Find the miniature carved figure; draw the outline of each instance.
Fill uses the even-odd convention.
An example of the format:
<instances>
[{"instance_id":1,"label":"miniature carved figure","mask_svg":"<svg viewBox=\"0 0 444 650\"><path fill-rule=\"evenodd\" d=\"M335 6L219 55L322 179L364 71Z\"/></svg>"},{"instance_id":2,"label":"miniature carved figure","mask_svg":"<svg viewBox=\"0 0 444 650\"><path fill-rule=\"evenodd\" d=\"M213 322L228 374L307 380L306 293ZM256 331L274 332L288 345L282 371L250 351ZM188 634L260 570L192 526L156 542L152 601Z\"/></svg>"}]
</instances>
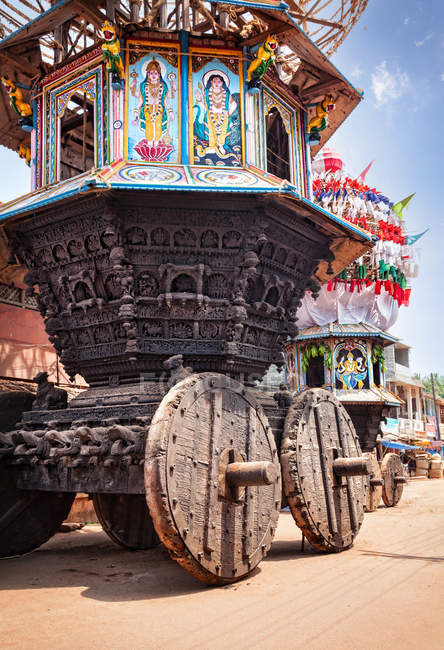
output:
<instances>
[{"instance_id":1,"label":"miniature carved figure","mask_svg":"<svg viewBox=\"0 0 444 650\"><path fill-rule=\"evenodd\" d=\"M50 410L57 409L62 409L67 407L67 392L62 389L56 388L53 383L48 381L48 372L40 372L34 377L33 381L37 383L37 394L32 406L33 410L42 409L46 409Z\"/></svg>"},{"instance_id":2,"label":"miniature carved figure","mask_svg":"<svg viewBox=\"0 0 444 650\"><path fill-rule=\"evenodd\" d=\"M19 117L19 123L25 131L33 130L33 122L32 118L33 112L31 106L23 100L23 95L19 86L12 80L2 76L1 81L6 90L9 95L10 104L12 108L17 114Z\"/></svg>"},{"instance_id":3,"label":"miniature carved figure","mask_svg":"<svg viewBox=\"0 0 444 650\"><path fill-rule=\"evenodd\" d=\"M333 103L333 97L331 94L327 94L323 99L316 107L316 116L312 118L308 124L307 130L309 135L309 141L316 144L320 141L321 137L319 134L328 126L327 116L329 111L334 110L335 106Z\"/></svg>"},{"instance_id":4,"label":"miniature carved figure","mask_svg":"<svg viewBox=\"0 0 444 650\"><path fill-rule=\"evenodd\" d=\"M169 387L171 387L193 373L193 369L190 367L183 367L183 355L178 354L170 357L163 363L164 368L170 371L170 378L168 384Z\"/></svg>"},{"instance_id":5,"label":"miniature carved figure","mask_svg":"<svg viewBox=\"0 0 444 650\"><path fill-rule=\"evenodd\" d=\"M101 31L105 42L102 45L102 51L107 70L111 70L112 76L112 87L117 90L123 89L124 85L124 69L120 53L120 43L116 33L116 29L114 25L107 20L103 23Z\"/></svg>"},{"instance_id":6,"label":"miniature carved figure","mask_svg":"<svg viewBox=\"0 0 444 650\"><path fill-rule=\"evenodd\" d=\"M276 34L270 34L267 38L264 44L260 46L257 52L256 57L250 64L247 71L248 88L251 89L258 88L260 81L267 71L270 65L275 62L275 51L279 44Z\"/></svg>"},{"instance_id":7,"label":"miniature carved figure","mask_svg":"<svg viewBox=\"0 0 444 650\"><path fill-rule=\"evenodd\" d=\"M27 166L30 167L31 165L31 148L23 143L21 145L20 143L18 150L18 154L20 158L25 160Z\"/></svg>"}]
</instances>

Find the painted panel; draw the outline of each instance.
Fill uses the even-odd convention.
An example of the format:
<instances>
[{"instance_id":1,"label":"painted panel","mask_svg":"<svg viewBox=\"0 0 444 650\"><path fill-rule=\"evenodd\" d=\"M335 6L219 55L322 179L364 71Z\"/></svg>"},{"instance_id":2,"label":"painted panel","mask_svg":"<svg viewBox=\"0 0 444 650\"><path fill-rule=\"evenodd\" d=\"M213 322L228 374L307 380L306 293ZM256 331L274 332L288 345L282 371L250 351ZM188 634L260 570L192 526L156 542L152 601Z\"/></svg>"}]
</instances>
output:
<instances>
[{"instance_id":1,"label":"painted panel","mask_svg":"<svg viewBox=\"0 0 444 650\"><path fill-rule=\"evenodd\" d=\"M368 358L366 344L351 340L347 340L336 344L334 356L335 362L335 385L336 389L344 390L365 389L369 389L369 379Z\"/></svg>"},{"instance_id":2,"label":"painted panel","mask_svg":"<svg viewBox=\"0 0 444 650\"><path fill-rule=\"evenodd\" d=\"M131 160L142 160L150 162L180 162L180 125L181 121L180 108L179 44L170 43L162 45L156 42L128 42L126 94L127 102L126 124L127 158Z\"/></svg>"},{"instance_id":3,"label":"painted panel","mask_svg":"<svg viewBox=\"0 0 444 650\"><path fill-rule=\"evenodd\" d=\"M243 105L242 68L239 53L219 52L215 55L214 51L201 50L197 51L193 50L189 65L190 101L189 109L190 115L189 129L192 136L190 140L190 155L191 163L203 165L228 166L241 166L243 162L243 123L242 119Z\"/></svg>"}]
</instances>

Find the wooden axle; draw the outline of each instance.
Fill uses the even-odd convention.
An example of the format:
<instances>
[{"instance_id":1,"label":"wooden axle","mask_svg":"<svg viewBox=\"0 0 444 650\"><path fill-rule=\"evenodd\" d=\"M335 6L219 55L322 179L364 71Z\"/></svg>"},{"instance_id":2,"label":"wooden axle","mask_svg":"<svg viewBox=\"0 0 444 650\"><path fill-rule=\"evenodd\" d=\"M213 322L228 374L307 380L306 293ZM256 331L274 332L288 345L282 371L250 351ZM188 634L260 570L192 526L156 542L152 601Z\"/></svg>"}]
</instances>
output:
<instances>
[{"instance_id":1,"label":"wooden axle","mask_svg":"<svg viewBox=\"0 0 444 650\"><path fill-rule=\"evenodd\" d=\"M382 478L374 478L370 479L370 485L371 487L375 487L382 486L384 482Z\"/></svg>"},{"instance_id":2,"label":"wooden axle","mask_svg":"<svg viewBox=\"0 0 444 650\"><path fill-rule=\"evenodd\" d=\"M333 461L333 470L337 476L355 476L370 475L370 469L367 458L363 456L356 456L358 457L344 458L338 458Z\"/></svg>"},{"instance_id":3,"label":"wooden axle","mask_svg":"<svg viewBox=\"0 0 444 650\"><path fill-rule=\"evenodd\" d=\"M269 485L275 482L278 476L278 469L274 463L266 461L255 461L253 462L234 462L227 465L226 470L226 480L230 487L260 486Z\"/></svg>"},{"instance_id":4,"label":"wooden axle","mask_svg":"<svg viewBox=\"0 0 444 650\"><path fill-rule=\"evenodd\" d=\"M397 485L401 485L406 484L407 480L404 476L395 476L394 479L394 483Z\"/></svg>"}]
</instances>

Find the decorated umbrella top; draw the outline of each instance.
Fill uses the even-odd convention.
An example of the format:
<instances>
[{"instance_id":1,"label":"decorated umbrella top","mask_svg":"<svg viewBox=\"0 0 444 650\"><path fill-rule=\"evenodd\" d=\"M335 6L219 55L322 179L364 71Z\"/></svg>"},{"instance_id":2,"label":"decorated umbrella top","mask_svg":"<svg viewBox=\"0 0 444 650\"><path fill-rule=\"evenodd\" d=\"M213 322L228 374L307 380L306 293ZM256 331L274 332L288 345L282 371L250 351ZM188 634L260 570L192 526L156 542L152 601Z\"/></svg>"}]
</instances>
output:
<instances>
[{"instance_id":1,"label":"decorated umbrella top","mask_svg":"<svg viewBox=\"0 0 444 650\"><path fill-rule=\"evenodd\" d=\"M400 306L408 306L411 292L410 280L418 275L418 251L412 246L425 232L413 236L407 234L404 214L414 194L394 204L383 192L365 183L371 162L356 179L345 173L341 155L325 147L313 162L313 199L326 210L370 232L377 240L375 247L368 253L347 266L339 275L331 279L316 301L308 293L298 314L299 328L325 324L329 322L348 323L366 322L383 330L387 329L395 323Z\"/></svg>"}]
</instances>

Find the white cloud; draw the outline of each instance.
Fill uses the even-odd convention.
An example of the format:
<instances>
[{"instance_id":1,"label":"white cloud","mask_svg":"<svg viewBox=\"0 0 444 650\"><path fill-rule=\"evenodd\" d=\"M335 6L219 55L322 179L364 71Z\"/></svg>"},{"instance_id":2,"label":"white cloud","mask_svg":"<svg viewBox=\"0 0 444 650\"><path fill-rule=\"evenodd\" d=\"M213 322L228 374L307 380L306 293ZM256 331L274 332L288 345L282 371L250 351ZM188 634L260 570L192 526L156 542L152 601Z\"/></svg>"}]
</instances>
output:
<instances>
[{"instance_id":1,"label":"white cloud","mask_svg":"<svg viewBox=\"0 0 444 650\"><path fill-rule=\"evenodd\" d=\"M409 78L407 73L397 68L393 73L388 70L386 61L384 59L376 68L375 72L371 74L372 85L372 89L375 95L378 107L386 104L392 100L399 98L405 92L409 85Z\"/></svg>"},{"instance_id":2,"label":"white cloud","mask_svg":"<svg viewBox=\"0 0 444 650\"><path fill-rule=\"evenodd\" d=\"M350 74L351 77L357 79L357 80L361 78L363 74L363 70L358 66L360 65L355 65L352 70Z\"/></svg>"},{"instance_id":3,"label":"white cloud","mask_svg":"<svg viewBox=\"0 0 444 650\"><path fill-rule=\"evenodd\" d=\"M441 81L443 81L444 83L444 73L441 73L440 77Z\"/></svg>"},{"instance_id":4,"label":"white cloud","mask_svg":"<svg viewBox=\"0 0 444 650\"><path fill-rule=\"evenodd\" d=\"M421 47L428 41L432 38L434 34L433 33L429 33L422 41L414 41L415 47Z\"/></svg>"},{"instance_id":5,"label":"white cloud","mask_svg":"<svg viewBox=\"0 0 444 650\"><path fill-rule=\"evenodd\" d=\"M403 23L404 25L408 25L410 23L410 19L411 18L408 17L404 18Z\"/></svg>"}]
</instances>

